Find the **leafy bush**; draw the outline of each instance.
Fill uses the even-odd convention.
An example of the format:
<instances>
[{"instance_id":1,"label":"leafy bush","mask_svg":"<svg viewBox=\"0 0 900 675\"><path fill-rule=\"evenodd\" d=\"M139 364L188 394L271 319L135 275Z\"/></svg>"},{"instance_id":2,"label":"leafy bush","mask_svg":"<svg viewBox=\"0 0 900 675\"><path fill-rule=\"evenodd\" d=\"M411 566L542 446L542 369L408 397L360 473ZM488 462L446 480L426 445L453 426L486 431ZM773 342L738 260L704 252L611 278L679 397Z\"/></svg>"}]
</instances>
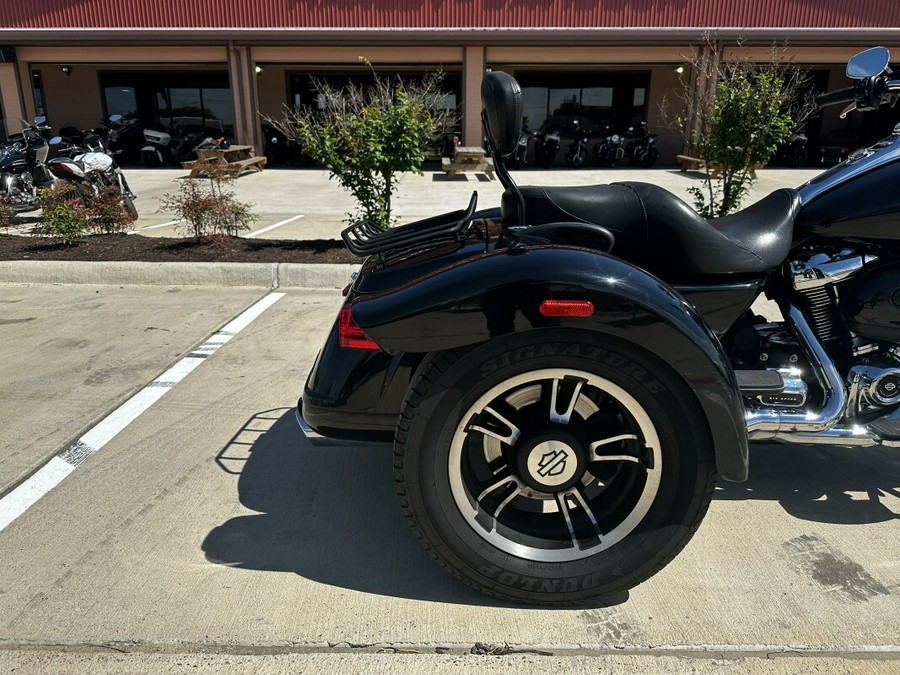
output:
<instances>
[{"instance_id":1,"label":"leafy bush","mask_svg":"<svg viewBox=\"0 0 900 675\"><path fill-rule=\"evenodd\" d=\"M91 231L99 233L111 233L124 231L134 222L134 218L123 205L122 197L117 189L111 186L104 187L87 202L77 194L74 187L67 183L58 183L54 186L38 191L38 201L42 208L43 230L52 235L61 237L66 245L73 245Z\"/></svg>"},{"instance_id":2,"label":"leafy bush","mask_svg":"<svg viewBox=\"0 0 900 675\"><path fill-rule=\"evenodd\" d=\"M684 134L689 154L706 160L707 174L702 187L689 188L696 209L706 217L720 217L737 210L752 185L755 167L768 163L780 144L788 139L793 130L798 129L817 111L813 98L809 73L791 63L784 47L773 46L768 61L764 63L754 61L751 54L742 49L732 50L730 58L725 58L724 46L707 36L706 42L689 61L692 75L682 80L683 88L677 95L684 108L673 123ZM711 165L718 167L718 178L712 178ZM670 118L664 108L663 115Z\"/></svg>"},{"instance_id":3,"label":"leafy bush","mask_svg":"<svg viewBox=\"0 0 900 675\"><path fill-rule=\"evenodd\" d=\"M81 199L75 195L72 187L66 184L63 184L40 190L37 197L42 209L43 229L51 235L62 238L64 244L70 246L83 239L90 223L90 212L84 205Z\"/></svg>"},{"instance_id":4,"label":"leafy bush","mask_svg":"<svg viewBox=\"0 0 900 675\"><path fill-rule=\"evenodd\" d=\"M251 211L252 205L238 201L232 191L223 188L223 183L227 183L234 179L221 173L212 173L208 181L187 179L182 182L177 194L165 194L159 210L173 213L180 219L186 222L186 230L196 238L223 236L227 235L236 236L240 231L248 229L259 217Z\"/></svg>"},{"instance_id":5,"label":"leafy bush","mask_svg":"<svg viewBox=\"0 0 900 675\"><path fill-rule=\"evenodd\" d=\"M91 229L102 233L112 233L125 231L134 223L135 218L125 207L122 200L122 196L117 188L111 186L107 186L100 189L99 194L90 200L88 208L90 220L89 224Z\"/></svg>"},{"instance_id":6,"label":"leafy bush","mask_svg":"<svg viewBox=\"0 0 900 675\"><path fill-rule=\"evenodd\" d=\"M0 195L0 227L9 228L13 223L16 213L11 204L7 195Z\"/></svg>"},{"instance_id":7,"label":"leafy bush","mask_svg":"<svg viewBox=\"0 0 900 675\"><path fill-rule=\"evenodd\" d=\"M299 144L307 155L330 170L331 174L356 200L359 212L349 215L350 222L362 217L385 229L392 224L391 201L397 186L396 173L407 171L422 174L420 166L426 156L426 150L439 130L447 126L456 113L441 106L443 73L428 73L420 80L405 82L399 78L383 78L373 71L374 82L366 85L348 84L340 90L320 80L314 80L314 87L324 105L321 110L310 107L289 111L282 120L267 119L291 140Z\"/></svg>"}]
</instances>

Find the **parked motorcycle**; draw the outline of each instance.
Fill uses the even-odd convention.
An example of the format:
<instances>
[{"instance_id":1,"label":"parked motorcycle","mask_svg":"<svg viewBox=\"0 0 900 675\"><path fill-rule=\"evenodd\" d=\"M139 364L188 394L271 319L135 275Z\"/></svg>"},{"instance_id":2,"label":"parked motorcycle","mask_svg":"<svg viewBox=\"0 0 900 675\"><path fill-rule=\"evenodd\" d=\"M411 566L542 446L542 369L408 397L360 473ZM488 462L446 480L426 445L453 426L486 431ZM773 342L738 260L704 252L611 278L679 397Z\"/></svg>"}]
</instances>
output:
<instances>
[{"instance_id":1,"label":"parked motorcycle","mask_svg":"<svg viewBox=\"0 0 900 675\"><path fill-rule=\"evenodd\" d=\"M586 162L588 155L588 144L589 136L587 132L583 129L578 120L574 120L572 124L574 131L574 138L568 149L566 156L566 163L573 168L581 168Z\"/></svg>"},{"instance_id":2,"label":"parked motorcycle","mask_svg":"<svg viewBox=\"0 0 900 675\"><path fill-rule=\"evenodd\" d=\"M18 214L38 209L37 189L51 181L45 165L51 147L43 137L50 129L45 116L37 116L31 125L23 120L23 132L11 134L7 142L0 147L0 191L6 197L9 204Z\"/></svg>"},{"instance_id":3,"label":"parked motorcycle","mask_svg":"<svg viewBox=\"0 0 900 675\"><path fill-rule=\"evenodd\" d=\"M120 167L107 150L102 138L97 134L86 134L76 152L61 153L47 162L47 170L58 181L62 181L71 187L73 195L87 205L106 188L113 188L118 192L123 206L133 220L138 220L138 213L134 204L135 195L131 190ZM65 143L64 139L58 137L51 139L51 145Z\"/></svg>"},{"instance_id":4,"label":"parked motorcycle","mask_svg":"<svg viewBox=\"0 0 900 675\"><path fill-rule=\"evenodd\" d=\"M266 166L275 166L284 164L288 162L290 153L288 146L288 140L284 133L275 127L271 125L263 123L261 126L264 142L264 155L266 159Z\"/></svg>"},{"instance_id":5,"label":"parked motorcycle","mask_svg":"<svg viewBox=\"0 0 900 675\"><path fill-rule=\"evenodd\" d=\"M620 161L625 157L624 138L620 135L612 132L610 126L607 124L602 133L605 134L601 140L596 143L593 148L593 152L598 162L612 168Z\"/></svg>"},{"instance_id":6,"label":"parked motorcycle","mask_svg":"<svg viewBox=\"0 0 900 675\"><path fill-rule=\"evenodd\" d=\"M126 119L121 115L115 114L108 117L108 124L105 128L105 133L100 135L104 138L104 142L107 152L116 159L117 164L136 164L140 161L142 148L145 140L136 120L132 119Z\"/></svg>"},{"instance_id":7,"label":"parked motorcycle","mask_svg":"<svg viewBox=\"0 0 900 675\"><path fill-rule=\"evenodd\" d=\"M527 154L529 141L533 135L523 126L519 134L517 145L515 150L510 156L505 159L506 164L508 168L519 169L524 168L527 162Z\"/></svg>"},{"instance_id":8,"label":"parked motorcycle","mask_svg":"<svg viewBox=\"0 0 900 675\"><path fill-rule=\"evenodd\" d=\"M465 209L383 232L363 220L341 235L351 252L367 257L312 368L296 413L306 433L356 441L394 440L394 474L403 510L431 553L460 580L495 597L530 603L572 603L629 589L660 571L686 545L707 511L718 476L736 482L748 478L748 441L900 448L900 242L900 193L900 129L797 189L781 189L736 214L707 221L671 192L641 181L581 187L517 186L501 160L516 150L522 92L512 76L496 71L485 75L483 119L497 174L505 189L499 208L476 211L477 194ZM900 80L890 77L888 50L880 46L851 58L846 71L854 86L819 96L819 105L848 104L844 112L874 110L900 99ZM782 316L759 317L750 307L763 295L776 303Z\"/></svg>"},{"instance_id":9,"label":"parked motorcycle","mask_svg":"<svg viewBox=\"0 0 900 675\"><path fill-rule=\"evenodd\" d=\"M177 126L173 126L164 131L148 128L143 130L145 143L141 150L142 160L147 167L156 167L164 165L171 165L180 166L182 162L190 161L196 159L196 154L194 150L204 139L213 136L213 132L201 127L184 128Z\"/></svg>"},{"instance_id":10,"label":"parked motorcycle","mask_svg":"<svg viewBox=\"0 0 900 675\"><path fill-rule=\"evenodd\" d=\"M647 129L646 122L642 121L637 131L633 127L629 127L626 137L628 139L625 147L624 154L628 157L629 163L633 165L637 164L644 168L649 168L653 166L659 157L659 152L656 146L658 139L658 135L649 133Z\"/></svg>"},{"instance_id":11,"label":"parked motorcycle","mask_svg":"<svg viewBox=\"0 0 900 675\"><path fill-rule=\"evenodd\" d=\"M535 160L538 165L546 169L552 167L556 160L560 146L560 131L558 127L545 125L534 135L535 143Z\"/></svg>"}]
</instances>

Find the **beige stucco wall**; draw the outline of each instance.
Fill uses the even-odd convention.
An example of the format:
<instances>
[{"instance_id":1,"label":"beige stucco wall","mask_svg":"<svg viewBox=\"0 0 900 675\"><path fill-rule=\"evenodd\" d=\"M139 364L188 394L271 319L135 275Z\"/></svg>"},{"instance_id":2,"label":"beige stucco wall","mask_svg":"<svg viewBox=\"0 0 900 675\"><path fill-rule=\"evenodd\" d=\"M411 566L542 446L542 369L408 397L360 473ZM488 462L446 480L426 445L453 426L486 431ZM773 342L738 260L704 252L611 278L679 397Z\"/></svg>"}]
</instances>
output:
<instances>
[{"instance_id":1,"label":"beige stucco wall","mask_svg":"<svg viewBox=\"0 0 900 675\"><path fill-rule=\"evenodd\" d=\"M2 112L0 116L4 119L16 120L25 117L26 113L22 105L17 77L16 69L14 64L0 64L0 104L2 104ZM8 125L3 131L8 134L19 130L19 126Z\"/></svg>"},{"instance_id":2,"label":"beige stucco wall","mask_svg":"<svg viewBox=\"0 0 900 675\"><path fill-rule=\"evenodd\" d=\"M18 65L0 64L0 96L6 117L34 117L29 67L41 69L49 118L55 128L68 124L89 128L100 121L103 106L97 71L137 68L179 68L228 67L234 93L236 122L240 141L252 143L258 139L260 113L279 117L288 98L287 72L293 68L358 66L360 55L379 66L422 64L462 68L463 144L481 144L480 113L480 80L486 66L515 72L515 68L649 70L648 128L658 134L662 161L671 163L681 149L680 133L665 124L659 108L666 95L676 116L678 77L673 69L693 51L691 45L578 47L488 46L393 47L389 46L235 46L231 53L225 45L215 46L57 47L17 46ZM830 88L846 85L842 66L858 47L789 47L787 55L800 64L832 64ZM836 106L825 111L823 129L842 127L847 123L837 118L839 111ZM756 47L742 52L763 61L771 54L768 47ZM67 78L59 68L64 63L73 69ZM260 75L253 72L256 65L264 67ZM900 46L894 46L894 53L900 53ZM729 47L725 56L734 55Z\"/></svg>"},{"instance_id":3,"label":"beige stucco wall","mask_svg":"<svg viewBox=\"0 0 900 675\"><path fill-rule=\"evenodd\" d=\"M262 116L269 116L280 118L285 111L285 106L288 102L288 89L287 74L288 68L284 66L264 65L262 72L257 75L257 80L259 104L258 124Z\"/></svg>"},{"instance_id":4,"label":"beige stucco wall","mask_svg":"<svg viewBox=\"0 0 900 675\"><path fill-rule=\"evenodd\" d=\"M97 127L103 118L102 100L97 68L92 66L71 65L69 76L64 75L59 64L43 64L34 68L40 71L44 90L44 97L48 119L54 130L71 124L81 129Z\"/></svg>"}]
</instances>

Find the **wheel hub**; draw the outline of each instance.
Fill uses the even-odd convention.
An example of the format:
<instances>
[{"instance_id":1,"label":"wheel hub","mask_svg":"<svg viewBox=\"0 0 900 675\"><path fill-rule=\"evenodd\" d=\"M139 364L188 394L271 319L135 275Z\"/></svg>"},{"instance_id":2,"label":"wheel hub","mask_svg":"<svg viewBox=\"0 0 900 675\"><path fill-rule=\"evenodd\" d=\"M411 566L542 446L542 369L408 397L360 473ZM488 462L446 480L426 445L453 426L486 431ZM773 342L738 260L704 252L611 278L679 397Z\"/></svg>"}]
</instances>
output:
<instances>
[{"instance_id":1,"label":"wheel hub","mask_svg":"<svg viewBox=\"0 0 900 675\"><path fill-rule=\"evenodd\" d=\"M566 490L581 480L586 466L585 455L582 445L574 435L562 430L555 430L538 436L523 444L523 449L518 455L518 475L527 485L541 492L554 493Z\"/></svg>"}]
</instances>

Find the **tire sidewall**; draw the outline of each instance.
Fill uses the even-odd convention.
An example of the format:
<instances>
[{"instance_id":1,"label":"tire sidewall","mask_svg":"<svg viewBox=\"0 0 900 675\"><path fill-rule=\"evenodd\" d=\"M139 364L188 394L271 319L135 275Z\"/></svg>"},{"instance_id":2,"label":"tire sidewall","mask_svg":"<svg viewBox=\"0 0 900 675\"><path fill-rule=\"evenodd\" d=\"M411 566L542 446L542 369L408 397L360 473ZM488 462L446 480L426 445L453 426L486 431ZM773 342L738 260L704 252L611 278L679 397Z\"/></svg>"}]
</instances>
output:
<instances>
[{"instance_id":1,"label":"tire sidewall","mask_svg":"<svg viewBox=\"0 0 900 675\"><path fill-rule=\"evenodd\" d=\"M432 384L430 390L444 395L425 396L406 438L405 476L412 508L426 537L452 566L481 588L502 587L505 596L528 600L547 598L568 600L615 592L630 587L657 571L679 550L690 531L684 526L697 518L696 510L706 508L696 496L706 490L712 465L708 430L699 428L699 409L688 389L663 363L630 345L616 345L591 335L569 335L554 331L543 331L539 340L519 335L492 342L461 357ZM515 557L493 546L472 529L455 504L450 486L449 448L461 416L486 391L517 374L550 367L585 370L604 377L628 391L649 414L661 441L662 477L657 495L647 514L629 535L608 549L578 560L555 563L538 562Z\"/></svg>"}]
</instances>

